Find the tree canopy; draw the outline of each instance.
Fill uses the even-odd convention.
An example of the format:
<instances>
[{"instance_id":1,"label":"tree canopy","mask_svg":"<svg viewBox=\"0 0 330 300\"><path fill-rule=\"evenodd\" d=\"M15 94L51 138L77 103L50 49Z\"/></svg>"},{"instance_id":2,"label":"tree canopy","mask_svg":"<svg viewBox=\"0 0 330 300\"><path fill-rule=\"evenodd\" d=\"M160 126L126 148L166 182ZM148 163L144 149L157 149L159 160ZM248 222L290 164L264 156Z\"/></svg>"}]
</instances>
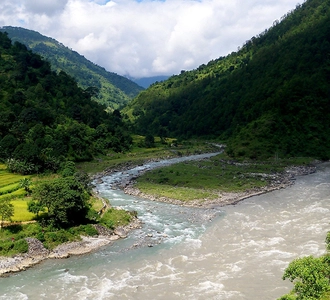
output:
<instances>
[{"instance_id":1,"label":"tree canopy","mask_svg":"<svg viewBox=\"0 0 330 300\"><path fill-rule=\"evenodd\" d=\"M116 151L123 151L129 149L132 140L123 122L120 113L106 113L105 107L92 100L90 89L85 90L79 87L74 79L62 71L58 73L52 70L50 64L18 42L12 44L6 33L0 33L0 160L7 161L8 168L12 171L26 174L50 170L54 171L58 169L62 161L68 160L77 161L90 160L93 156L111 150Z\"/></svg>"},{"instance_id":2,"label":"tree canopy","mask_svg":"<svg viewBox=\"0 0 330 300\"><path fill-rule=\"evenodd\" d=\"M48 213L48 220L53 226L62 227L67 227L82 224L85 222L89 209L88 203L89 195L82 185L72 176L70 177L63 177L48 181L43 182L37 185L33 191L33 197L36 202L31 202L31 211L35 209L35 213L42 211L42 207L46 208Z\"/></svg>"}]
</instances>

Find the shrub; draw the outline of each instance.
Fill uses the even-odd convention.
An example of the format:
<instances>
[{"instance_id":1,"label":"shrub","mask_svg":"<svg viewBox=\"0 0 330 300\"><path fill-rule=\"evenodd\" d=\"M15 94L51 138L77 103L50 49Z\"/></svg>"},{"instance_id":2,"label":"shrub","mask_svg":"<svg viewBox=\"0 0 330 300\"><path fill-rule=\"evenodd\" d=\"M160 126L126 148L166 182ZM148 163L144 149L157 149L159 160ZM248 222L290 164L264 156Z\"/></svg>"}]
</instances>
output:
<instances>
[{"instance_id":1,"label":"shrub","mask_svg":"<svg viewBox=\"0 0 330 300\"><path fill-rule=\"evenodd\" d=\"M16 251L19 253L24 253L28 252L28 243L25 239L21 239L19 240L14 242L14 246L13 249L16 253Z\"/></svg>"},{"instance_id":2,"label":"shrub","mask_svg":"<svg viewBox=\"0 0 330 300\"><path fill-rule=\"evenodd\" d=\"M89 236L93 236L98 235L98 232L95 227L89 224L87 225L85 225L81 226L83 230L84 233Z\"/></svg>"}]
</instances>

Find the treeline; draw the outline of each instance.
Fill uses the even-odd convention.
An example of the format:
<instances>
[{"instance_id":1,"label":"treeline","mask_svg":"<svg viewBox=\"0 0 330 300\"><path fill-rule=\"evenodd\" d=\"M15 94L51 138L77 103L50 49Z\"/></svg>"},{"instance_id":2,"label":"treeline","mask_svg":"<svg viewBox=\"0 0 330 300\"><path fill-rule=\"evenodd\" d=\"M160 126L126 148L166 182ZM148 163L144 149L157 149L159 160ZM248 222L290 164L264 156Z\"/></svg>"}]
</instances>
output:
<instances>
[{"instance_id":1,"label":"treeline","mask_svg":"<svg viewBox=\"0 0 330 300\"><path fill-rule=\"evenodd\" d=\"M18 42L12 44L7 34L0 32L0 161L6 161L10 170L22 173L33 173L48 170L56 171L64 160L80 161L89 160L96 154L104 153L110 149L114 151L122 151L130 148L131 138L122 121L120 113L117 109L111 114L105 113L105 107L91 100L93 88L82 89L78 87L76 81L64 72L57 73L51 70L50 64Z\"/></svg>"},{"instance_id":2,"label":"treeline","mask_svg":"<svg viewBox=\"0 0 330 300\"><path fill-rule=\"evenodd\" d=\"M140 133L149 133L162 136L174 136L183 138L202 137L227 139L228 153L234 156L244 156L255 158L273 155L290 156L306 155L325 159L330 158L330 93L330 1L308 0L287 14L279 21L275 21L273 26L245 43L238 51L210 62L192 71L182 71L180 75L174 76L161 83L155 84L139 95L125 111L135 121L135 130Z\"/></svg>"}]
</instances>

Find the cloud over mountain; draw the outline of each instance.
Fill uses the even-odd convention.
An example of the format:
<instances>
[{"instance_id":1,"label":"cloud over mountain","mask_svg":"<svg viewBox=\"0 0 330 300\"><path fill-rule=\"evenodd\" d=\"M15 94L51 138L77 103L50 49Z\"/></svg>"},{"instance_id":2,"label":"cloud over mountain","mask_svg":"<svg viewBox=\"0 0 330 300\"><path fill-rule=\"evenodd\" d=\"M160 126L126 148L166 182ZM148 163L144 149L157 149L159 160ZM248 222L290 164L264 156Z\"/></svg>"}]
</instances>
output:
<instances>
[{"instance_id":1,"label":"cloud over mountain","mask_svg":"<svg viewBox=\"0 0 330 300\"><path fill-rule=\"evenodd\" d=\"M38 31L43 34L54 38L110 71L137 77L179 73L181 69L193 69L201 64L235 50L247 40L271 26L274 21L295 7L297 0L254 0L250 1L240 0L202 0L198 1L190 0L183 1L175 0L156 1L148 0L143 1L125 0L110 1L102 0L18 0L14 2L10 0L2 0L2 8L0 12L0 26L10 25L19 26Z\"/></svg>"}]
</instances>

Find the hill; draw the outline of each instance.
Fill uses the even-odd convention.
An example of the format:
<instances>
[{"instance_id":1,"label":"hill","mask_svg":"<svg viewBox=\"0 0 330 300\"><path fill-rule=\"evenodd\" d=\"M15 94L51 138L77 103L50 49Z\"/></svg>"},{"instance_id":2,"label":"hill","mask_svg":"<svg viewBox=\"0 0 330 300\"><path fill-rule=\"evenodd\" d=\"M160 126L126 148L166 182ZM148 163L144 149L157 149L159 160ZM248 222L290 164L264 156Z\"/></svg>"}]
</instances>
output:
<instances>
[{"instance_id":1,"label":"hill","mask_svg":"<svg viewBox=\"0 0 330 300\"><path fill-rule=\"evenodd\" d=\"M275 21L272 27L247 41L238 51L212 61L193 70L184 72L163 82L154 84L132 101L124 111L134 120L136 131L144 134L149 133L162 136L219 138L227 140L227 151L230 155L254 158L273 156L309 156L330 159L330 34L330 1L308 0L283 16L280 21Z\"/></svg>"},{"instance_id":2,"label":"hill","mask_svg":"<svg viewBox=\"0 0 330 300\"><path fill-rule=\"evenodd\" d=\"M99 92L92 98L96 101L107 106L111 110L117 109L125 105L143 89L141 86L126 78L115 73L109 72L103 68L89 61L83 56L60 43L54 39L45 36L35 31L17 27L3 26L0 31L7 32L9 37L13 42L18 41L25 45L30 49L39 54L51 63L52 69L58 72L62 70L71 76L74 77L80 86L85 89L88 87L96 87Z\"/></svg>"},{"instance_id":3,"label":"hill","mask_svg":"<svg viewBox=\"0 0 330 300\"><path fill-rule=\"evenodd\" d=\"M27 49L25 45L18 42L12 44L6 33L0 33L0 161L7 161L7 165L10 170L25 174L40 172L47 170L56 171L65 160L81 161L90 160L95 154L104 153L109 150L122 151L130 147L131 139L122 121L120 113L116 109L112 114L105 112L105 107L91 100L91 89L81 89L72 77L62 71L58 73L52 70L50 64L38 55Z\"/></svg>"}]
</instances>

